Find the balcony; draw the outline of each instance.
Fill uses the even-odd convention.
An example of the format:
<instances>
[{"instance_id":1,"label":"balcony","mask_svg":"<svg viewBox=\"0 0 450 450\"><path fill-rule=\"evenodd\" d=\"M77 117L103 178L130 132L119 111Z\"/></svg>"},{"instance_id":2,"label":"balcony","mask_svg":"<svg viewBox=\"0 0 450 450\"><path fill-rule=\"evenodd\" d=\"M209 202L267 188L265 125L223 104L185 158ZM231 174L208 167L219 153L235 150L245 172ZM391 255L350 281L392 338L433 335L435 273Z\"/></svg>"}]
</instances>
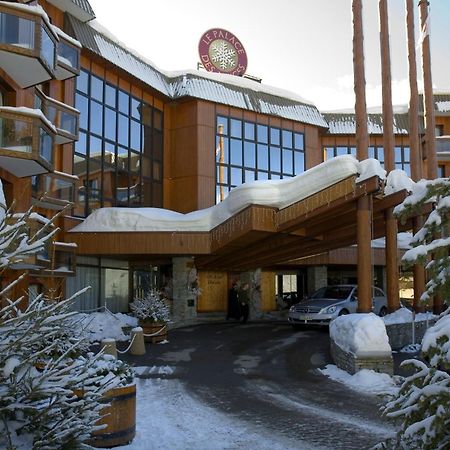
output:
<instances>
[{"instance_id":1,"label":"balcony","mask_svg":"<svg viewBox=\"0 0 450 450\"><path fill-rule=\"evenodd\" d=\"M56 130L53 126L45 117L41 111L23 107L18 108L10 107L0 107L0 166L17 177L26 177L48 172L53 169L53 144Z\"/></svg>"},{"instance_id":2,"label":"balcony","mask_svg":"<svg viewBox=\"0 0 450 450\"><path fill-rule=\"evenodd\" d=\"M65 80L79 75L80 71L80 58L81 44L70 36L65 33L57 27L52 27L58 36L59 40L57 47L57 55L55 75L58 80Z\"/></svg>"},{"instance_id":3,"label":"balcony","mask_svg":"<svg viewBox=\"0 0 450 450\"><path fill-rule=\"evenodd\" d=\"M444 158L448 160L450 157L450 135L445 135L441 136L437 136L436 139L436 151L438 155L438 159L441 159L441 157L446 157Z\"/></svg>"},{"instance_id":4,"label":"balcony","mask_svg":"<svg viewBox=\"0 0 450 450\"><path fill-rule=\"evenodd\" d=\"M75 276L76 272L76 253L77 245L73 243L69 243L54 241L49 243L49 256L47 264L45 266L34 269L32 274L37 277L60 277Z\"/></svg>"},{"instance_id":5,"label":"balcony","mask_svg":"<svg viewBox=\"0 0 450 450\"><path fill-rule=\"evenodd\" d=\"M38 89L36 89L35 104L35 108L41 110L45 116L56 127L57 133L55 137L55 144L63 144L76 141L78 140L79 126L79 111L63 103L49 97L44 94Z\"/></svg>"},{"instance_id":6,"label":"balcony","mask_svg":"<svg viewBox=\"0 0 450 450\"><path fill-rule=\"evenodd\" d=\"M32 201L35 206L47 209L57 210L61 210L68 206L74 204L75 183L78 179L78 177L63 173L54 171L55 172L33 176L31 179L32 183Z\"/></svg>"},{"instance_id":7,"label":"balcony","mask_svg":"<svg viewBox=\"0 0 450 450\"><path fill-rule=\"evenodd\" d=\"M44 10L39 6L30 6L22 4L1 2L0 7L0 66L21 88L27 88L54 78L56 61L56 46L58 42L58 38Z\"/></svg>"}]
</instances>

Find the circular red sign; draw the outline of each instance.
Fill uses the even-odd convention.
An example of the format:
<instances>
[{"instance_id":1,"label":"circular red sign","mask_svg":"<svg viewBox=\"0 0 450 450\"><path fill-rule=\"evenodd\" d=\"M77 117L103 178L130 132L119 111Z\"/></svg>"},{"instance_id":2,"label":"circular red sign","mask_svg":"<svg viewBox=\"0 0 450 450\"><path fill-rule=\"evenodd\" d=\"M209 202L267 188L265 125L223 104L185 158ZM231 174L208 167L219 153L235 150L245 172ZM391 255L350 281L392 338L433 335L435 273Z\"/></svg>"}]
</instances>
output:
<instances>
[{"instance_id":1,"label":"circular red sign","mask_svg":"<svg viewBox=\"0 0 450 450\"><path fill-rule=\"evenodd\" d=\"M218 28L214 28L205 32L200 39L199 44L199 53L200 59L206 71L223 73L240 76L244 75L247 68L247 54L241 42L230 32L226 30Z\"/></svg>"}]
</instances>

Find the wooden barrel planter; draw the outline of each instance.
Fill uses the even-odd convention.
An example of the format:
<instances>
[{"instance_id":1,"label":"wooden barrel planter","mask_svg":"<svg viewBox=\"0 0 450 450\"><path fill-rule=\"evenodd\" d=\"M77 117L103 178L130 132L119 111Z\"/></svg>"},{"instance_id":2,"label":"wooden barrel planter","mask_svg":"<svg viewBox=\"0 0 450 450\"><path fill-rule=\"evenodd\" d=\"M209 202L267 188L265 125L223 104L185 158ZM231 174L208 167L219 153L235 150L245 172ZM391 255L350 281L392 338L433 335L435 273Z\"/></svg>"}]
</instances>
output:
<instances>
[{"instance_id":1,"label":"wooden barrel planter","mask_svg":"<svg viewBox=\"0 0 450 450\"><path fill-rule=\"evenodd\" d=\"M144 336L145 342L158 343L163 341L167 339L167 325L163 322L153 322L139 321L139 326L142 327ZM154 336L146 336L144 335L155 334Z\"/></svg>"},{"instance_id":2,"label":"wooden barrel planter","mask_svg":"<svg viewBox=\"0 0 450 450\"><path fill-rule=\"evenodd\" d=\"M95 425L107 425L102 429L94 432L91 439L87 443L92 446L98 448L106 448L125 445L132 441L135 435L136 425L136 385L114 388L107 391L103 397L102 402L110 404L101 410L101 414L104 415Z\"/></svg>"}]
</instances>

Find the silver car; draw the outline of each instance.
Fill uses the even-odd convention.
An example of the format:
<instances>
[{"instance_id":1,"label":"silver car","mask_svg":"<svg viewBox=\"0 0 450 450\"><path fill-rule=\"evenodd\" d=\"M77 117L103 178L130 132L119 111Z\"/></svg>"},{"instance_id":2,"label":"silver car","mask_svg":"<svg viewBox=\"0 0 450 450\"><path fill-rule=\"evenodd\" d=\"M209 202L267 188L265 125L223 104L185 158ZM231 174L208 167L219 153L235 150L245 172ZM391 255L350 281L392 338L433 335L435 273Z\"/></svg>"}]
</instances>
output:
<instances>
[{"instance_id":1,"label":"silver car","mask_svg":"<svg viewBox=\"0 0 450 450\"><path fill-rule=\"evenodd\" d=\"M324 287L318 290L311 296L305 300L292 306L289 311L288 318L289 323L296 327L309 324L328 325L330 321L341 315L357 312L357 285L336 285ZM387 304L386 297L383 291L377 287L373 287L373 302L372 311L382 317L387 314Z\"/></svg>"}]
</instances>

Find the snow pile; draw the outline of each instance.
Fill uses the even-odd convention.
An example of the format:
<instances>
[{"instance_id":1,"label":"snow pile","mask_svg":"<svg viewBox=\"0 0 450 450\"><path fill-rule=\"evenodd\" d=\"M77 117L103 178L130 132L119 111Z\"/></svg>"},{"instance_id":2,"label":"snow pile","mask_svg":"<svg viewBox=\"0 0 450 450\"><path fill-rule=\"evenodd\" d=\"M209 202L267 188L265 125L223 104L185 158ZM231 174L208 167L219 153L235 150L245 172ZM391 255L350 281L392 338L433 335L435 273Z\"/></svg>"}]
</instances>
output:
<instances>
[{"instance_id":1,"label":"snow pile","mask_svg":"<svg viewBox=\"0 0 450 450\"><path fill-rule=\"evenodd\" d=\"M209 231L249 205L254 204L278 208L284 208L353 175L360 174L360 179L366 179L375 175L382 176L384 171L378 161L374 159L364 161L360 164L352 155L344 155L332 159L310 169L296 177L279 180L273 180L255 181L241 185L233 189L225 200L218 204L209 208L185 214L158 208L102 208L95 211L80 224L70 231L74 232L129 231Z\"/></svg>"},{"instance_id":2,"label":"snow pile","mask_svg":"<svg viewBox=\"0 0 450 450\"><path fill-rule=\"evenodd\" d=\"M406 323L411 323L414 316L414 321L417 322L426 321L436 317L430 313L418 313L413 316L413 312L406 308L402 307L396 311L383 317L383 319L386 325Z\"/></svg>"},{"instance_id":3,"label":"snow pile","mask_svg":"<svg viewBox=\"0 0 450 450\"><path fill-rule=\"evenodd\" d=\"M116 313L114 314L108 311L104 312L97 312L88 314L84 313L78 313L73 316L73 320L77 322L83 331L83 336L90 342L98 342L104 339L114 339L118 341L125 341L129 340L129 337L123 333L122 327L137 327L137 318L121 313Z\"/></svg>"},{"instance_id":4,"label":"snow pile","mask_svg":"<svg viewBox=\"0 0 450 450\"><path fill-rule=\"evenodd\" d=\"M430 362L432 366L438 366L440 361L443 361L450 365L450 313L440 318L435 325L427 330L422 341L422 352L429 354L431 358Z\"/></svg>"},{"instance_id":5,"label":"snow pile","mask_svg":"<svg viewBox=\"0 0 450 450\"><path fill-rule=\"evenodd\" d=\"M359 163L359 169L358 173L360 174L356 181L359 182L363 181L374 176L377 176L382 179L386 179L386 170L383 169L379 161L373 158L368 159L364 160Z\"/></svg>"},{"instance_id":6,"label":"snow pile","mask_svg":"<svg viewBox=\"0 0 450 450\"><path fill-rule=\"evenodd\" d=\"M391 353L391 349L388 338L384 321L379 317L373 313L363 314L360 313L356 314L351 314L338 317L330 323L330 338L342 349L347 352L360 356L370 353Z\"/></svg>"},{"instance_id":7,"label":"snow pile","mask_svg":"<svg viewBox=\"0 0 450 450\"><path fill-rule=\"evenodd\" d=\"M402 190L406 190L409 192L413 191L414 181L410 178L409 178L406 172L400 169L395 169L390 172L387 177L385 189L385 194L388 195Z\"/></svg>"},{"instance_id":8,"label":"snow pile","mask_svg":"<svg viewBox=\"0 0 450 450\"><path fill-rule=\"evenodd\" d=\"M397 234L397 248L400 249L410 249L411 247L412 233L408 232L401 232ZM371 245L372 248L385 248L386 244L385 243L385 238L383 237L384 238L380 238L372 240Z\"/></svg>"},{"instance_id":9,"label":"snow pile","mask_svg":"<svg viewBox=\"0 0 450 450\"><path fill-rule=\"evenodd\" d=\"M394 208L394 214L399 215L408 207L419 203L424 200L428 193L428 187L437 184L442 184L444 180L439 178L434 180L421 180L411 184L411 188L409 189L411 193L403 202L402 204L398 205Z\"/></svg>"},{"instance_id":10,"label":"snow pile","mask_svg":"<svg viewBox=\"0 0 450 450\"><path fill-rule=\"evenodd\" d=\"M363 369L352 375L334 365L329 364L323 369L319 369L320 372L325 375L334 380L342 383L354 390L360 391L366 394L369 393L380 395L384 394L395 395L398 391L398 387L392 377L385 373L380 373L367 369Z\"/></svg>"}]
</instances>

